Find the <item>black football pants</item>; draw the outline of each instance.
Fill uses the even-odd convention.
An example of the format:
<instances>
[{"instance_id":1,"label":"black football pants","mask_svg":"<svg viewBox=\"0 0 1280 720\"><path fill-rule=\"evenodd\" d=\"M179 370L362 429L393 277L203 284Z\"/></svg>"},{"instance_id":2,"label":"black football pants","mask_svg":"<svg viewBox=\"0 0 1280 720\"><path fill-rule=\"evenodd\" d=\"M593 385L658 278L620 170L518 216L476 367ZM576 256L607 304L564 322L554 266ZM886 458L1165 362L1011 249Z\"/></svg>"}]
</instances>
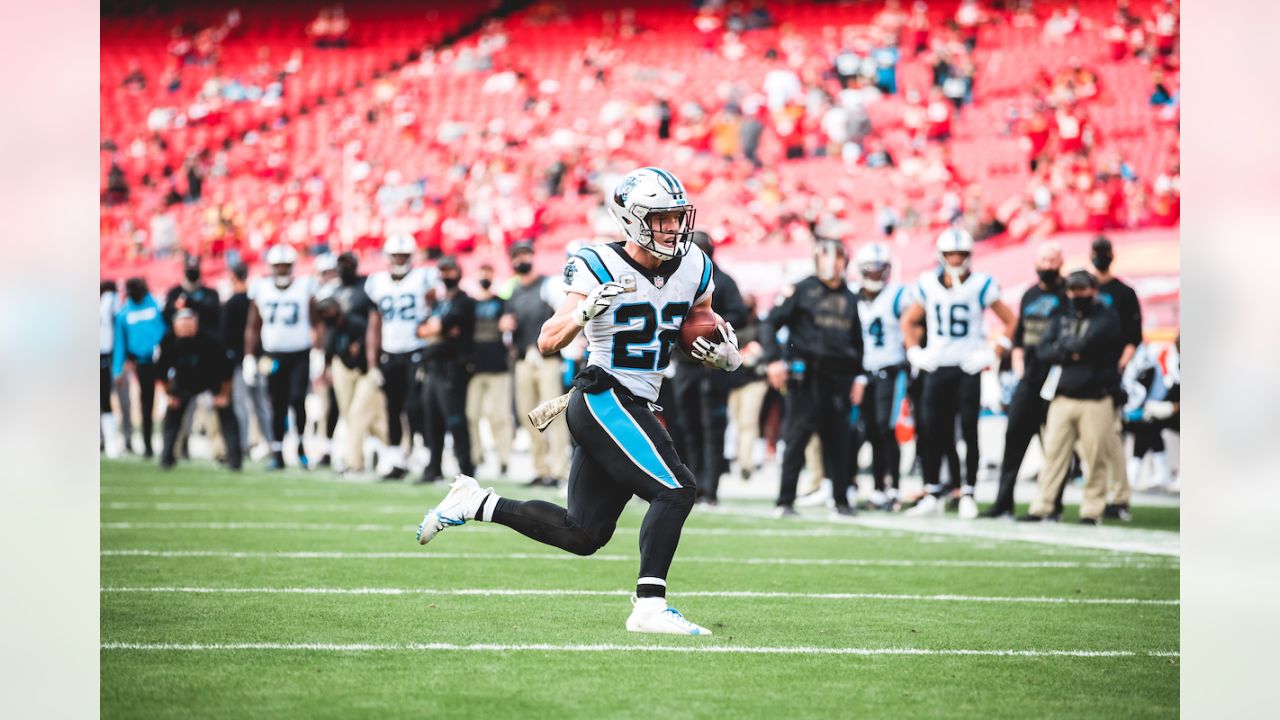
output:
<instances>
[{"instance_id":1,"label":"black football pants","mask_svg":"<svg viewBox=\"0 0 1280 720\"><path fill-rule=\"evenodd\" d=\"M826 473L832 482L835 505L848 507L849 471L849 449L852 376L826 374L807 370L799 379L793 378L788 381L783 422L783 438L785 446L781 470L781 484L777 506L792 506L795 501L800 470L803 466L806 447L813 434L817 432L821 440Z\"/></svg>"},{"instance_id":2,"label":"black football pants","mask_svg":"<svg viewBox=\"0 0 1280 720\"><path fill-rule=\"evenodd\" d=\"M590 555L610 541L618 519L633 494L650 503L640 529L640 578L656 578L665 582L685 521L695 501L695 477L676 454L670 435L654 414L648 402L615 389L593 394L575 391L566 410L569 431L576 442L568 479L568 508L540 500L520 501L503 498L497 504L492 519L533 539L581 555ZM665 591L653 586L652 594L665 595Z\"/></svg>"}]
</instances>

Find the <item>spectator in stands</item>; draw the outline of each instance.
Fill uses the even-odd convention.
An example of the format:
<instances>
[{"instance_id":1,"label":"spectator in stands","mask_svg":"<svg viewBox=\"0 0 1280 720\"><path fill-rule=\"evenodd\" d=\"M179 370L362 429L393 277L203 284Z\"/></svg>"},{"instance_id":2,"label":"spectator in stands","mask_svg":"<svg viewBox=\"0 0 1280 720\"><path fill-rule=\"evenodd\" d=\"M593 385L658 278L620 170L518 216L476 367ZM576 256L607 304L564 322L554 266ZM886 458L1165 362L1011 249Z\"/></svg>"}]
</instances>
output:
<instances>
[{"instance_id":1,"label":"spectator in stands","mask_svg":"<svg viewBox=\"0 0 1280 720\"><path fill-rule=\"evenodd\" d=\"M145 278L135 277L126 281L126 300L116 315L113 366L113 376L122 378L122 386L127 388L128 379L123 379L125 370L130 369L139 386L140 410L143 437L144 457L154 457L152 441L153 437L154 403L156 381L161 379L156 362L157 347L166 330L166 322L162 319L160 306L149 292Z\"/></svg>"},{"instance_id":2,"label":"spectator in stands","mask_svg":"<svg viewBox=\"0 0 1280 720\"><path fill-rule=\"evenodd\" d=\"M1109 435L1115 434L1120 375L1117 369L1122 342L1119 324L1114 314L1096 300L1098 281L1087 271L1077 270L1067 277L1066 289L1069 305L1066 312L1053 316L1037 350L1040 358L1051 369L1040 394L1050 399L1044 435L1045 462L1038 479L1038 494L1027 515L1019 517L1020 521L1044 521L1053 514L1056 499L1070 463L1073 449L1079 441L1082 462L1089 468L1080 515L1081 524L1098 525L1101 521L1106 504L1107 486L1106 473L1098 470L1106 467Z\"/></svg>"},{"instance_id":3,"label":"spectator in stands","mask_svg":"<svg viewBox=\"0 0 1280 720\"><path fill-rule=\"evenodd\" d=\"M931 23L928 13L927 3L922 0L917 0L913 3L911 13L906 24L909 33L908 46L912 48L913 56L917 57L928 49L930 35Z\"/></svg>"},{"instance_id":4,"label":"spectator in stands","mask_svg":"<svg viewBox=\"0 0 1280 720\"><path fill-rule=\"evenodd\" d=\"M743 157L758 169L763 166L758 156L759 147L764 128L760 115L762 111L761 107L754 99L748 98L743 107L743 118L739 127L740 135L740 141Z\"/></svg>"},{"instance_id":5,"label":"spectator in stands","mask_svg":"<svg viewBox=\"0 0 1280 720\"><path fill-rule=\"evenodd\" d=\"M108 171L106 190L103 194L102 201L105 206L112 207L126 203L130 197L130 188L124 172L118 163L115 157L112 157Z\"/></svg>"},{"instance_id":6,"label":"spectator in stands","mask_svg":"<svg viewBox=\"0 0 1280 720\"><path fill-rule=\"evenodd\" d=\"M966 50L972 54L977 44L979 27L988 21L985 11L978 5L977 0L962 0L954 16L954 21L958 29Z\"/></svg>"},{"instance_id":7,"label":"spectator in stands","mask_svg":"<svg viewBox=\"0 0 1280 720\"><path fill-rule=\"evenodd\" d=\"M130 70L123 80L121 86L126 89L135 92L140 92L146 89L147 83L147 79L138 62L135 60L130 62Z\"/></svg>"},{"instance_id":8,"label":"spectator in stands","mask_svg":"<svg viewBox=\"0 0 1280 720\"><path fill-rule=\"evenodd\" d=\"M1172 105L1174 102L1174 97L1172 92L1165 83L1163 72L1157 70L1152 73L1153 90L1150 96L1149 103L1153 106L1161 106Z\"/></svg>"}]
</instances>

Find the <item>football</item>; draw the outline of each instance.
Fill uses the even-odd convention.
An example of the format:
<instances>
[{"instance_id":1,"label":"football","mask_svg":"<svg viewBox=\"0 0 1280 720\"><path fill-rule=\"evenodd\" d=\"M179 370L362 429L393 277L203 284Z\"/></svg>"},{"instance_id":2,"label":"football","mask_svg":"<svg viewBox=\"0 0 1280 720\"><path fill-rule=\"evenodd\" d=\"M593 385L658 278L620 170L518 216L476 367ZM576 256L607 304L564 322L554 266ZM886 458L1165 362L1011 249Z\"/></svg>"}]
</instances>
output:
<instances>
[{"instance_id":1,"label":"football","mask_svg":"<svg viewBox=\"0 0 1280 720\"><path fill-rule=\"evenodd\" d=\"M680 329L680 346L687 353L691 351L694 342L701 337L706 338L713 343L719 343L721 339L718 332L718 327L725 322L720 316L708 309L694 309L684 320Z\"/></svg>"}]
</instances>

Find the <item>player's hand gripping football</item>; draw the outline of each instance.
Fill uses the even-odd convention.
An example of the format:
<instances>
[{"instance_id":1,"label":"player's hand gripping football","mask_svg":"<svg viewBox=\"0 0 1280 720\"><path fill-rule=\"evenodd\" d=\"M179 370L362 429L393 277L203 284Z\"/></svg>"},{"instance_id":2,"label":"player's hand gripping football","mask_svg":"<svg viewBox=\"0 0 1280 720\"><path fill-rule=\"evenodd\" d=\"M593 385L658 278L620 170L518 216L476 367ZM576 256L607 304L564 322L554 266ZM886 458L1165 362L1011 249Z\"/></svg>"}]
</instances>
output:
<instances>
[{"instance_id":1,"label":"player's hand gripping football","mask_svg":"<svg viewBox=\"0 0 1280 720\"><path fill-rule=\"evenodd\" d=\"M725 371L733 371L741 367L742 361L735 332L730 323L726 322L718 328L722 340L719 344L714 344L705 338L698 338L694 343L690 353L693 358L702 362L707 365Z\"/></svg>"},{"instance_id":2,"label":"player's hand gripping football","mask_svg":"<svg viewBox=\"0 0 1280 720\"><path fill-rule=\"evenodd\" d=\"M578 305L573 315L575 322L580 326L584 326L593 318L606 311L611 305L616 297L624 291L624 287L616 282L606 282L593 289Z\"/></svg>"}]
</instances>

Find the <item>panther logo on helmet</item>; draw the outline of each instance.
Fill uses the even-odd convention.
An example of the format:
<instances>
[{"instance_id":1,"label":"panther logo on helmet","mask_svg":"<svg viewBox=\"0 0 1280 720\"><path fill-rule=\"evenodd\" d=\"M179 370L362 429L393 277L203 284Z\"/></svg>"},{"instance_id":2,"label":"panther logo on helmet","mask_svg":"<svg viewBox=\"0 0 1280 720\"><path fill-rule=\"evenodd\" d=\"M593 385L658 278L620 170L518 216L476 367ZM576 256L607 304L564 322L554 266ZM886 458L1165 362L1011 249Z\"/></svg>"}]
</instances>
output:
<instances>
[{"instance_id":1,"label":"panther logo on helmet","mask_svg":"<svg viewBox=\"0 0 1280 720\"><path fill-rule=\"evenodd\" d=\"M674 175L663 169L655 167L645 167L632 171L620 180L613 192L613 203L607 203L609 212L626 240L637 244L662 261L684 256L692 246L695 212L694 206L687 200L684 187Z\"/></svg>"}]
</instances>

